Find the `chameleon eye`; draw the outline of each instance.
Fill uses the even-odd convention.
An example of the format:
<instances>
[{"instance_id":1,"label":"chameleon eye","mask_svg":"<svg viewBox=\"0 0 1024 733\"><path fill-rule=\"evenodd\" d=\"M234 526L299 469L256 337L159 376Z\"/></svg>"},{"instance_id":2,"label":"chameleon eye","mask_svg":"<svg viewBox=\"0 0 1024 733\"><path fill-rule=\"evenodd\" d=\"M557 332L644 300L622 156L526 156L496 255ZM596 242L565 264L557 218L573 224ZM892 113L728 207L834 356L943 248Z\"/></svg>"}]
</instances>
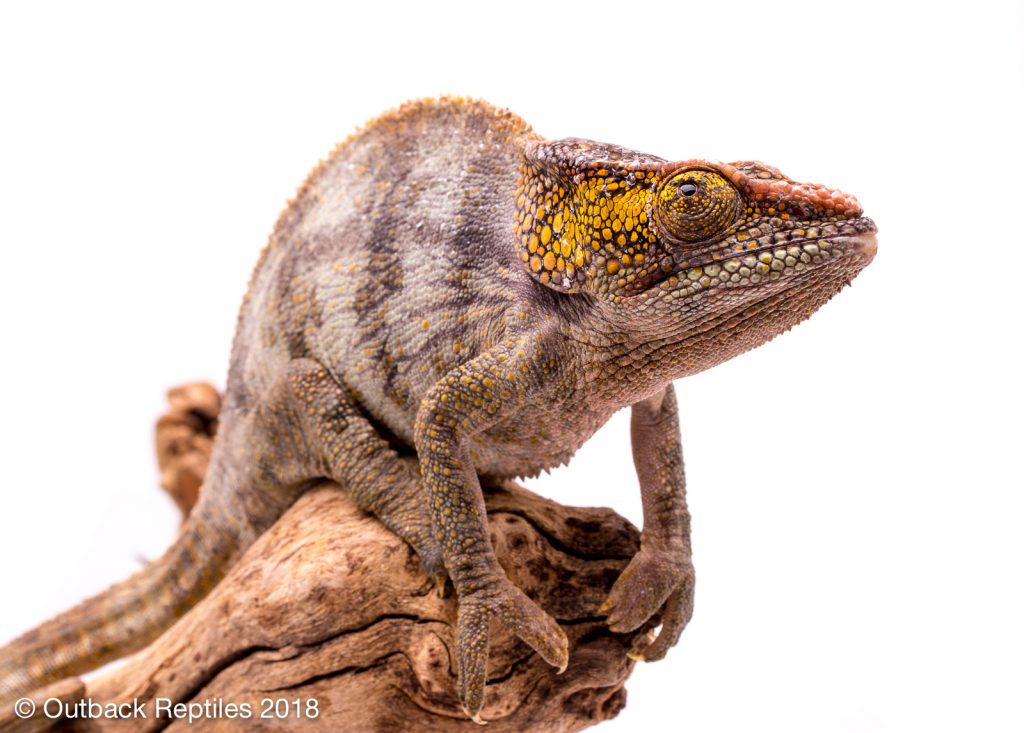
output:
<instances>
[{"instance_id":1,"label":"chameleon eye","mask_svg":"<svg viewBox=\"0 0 1024 733\"><path fill-rule=\"evenodd\" d=\"M680 242L693 243L709 239L721 233L734 223L740 212L742 202L739 192L724 178L716 172L702 169L693 169L678 173L663 184L657 196L655 216L660 227L669 238Z\"/></svg>"}]
</instances>

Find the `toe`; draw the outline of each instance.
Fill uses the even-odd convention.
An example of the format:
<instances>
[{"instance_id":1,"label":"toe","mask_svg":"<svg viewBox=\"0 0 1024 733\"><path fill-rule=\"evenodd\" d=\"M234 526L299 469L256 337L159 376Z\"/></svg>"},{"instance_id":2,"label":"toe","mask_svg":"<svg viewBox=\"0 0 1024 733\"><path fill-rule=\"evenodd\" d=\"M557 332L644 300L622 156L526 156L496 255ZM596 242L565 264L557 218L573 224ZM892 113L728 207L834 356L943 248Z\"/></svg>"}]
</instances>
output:
<instances>
[{"instance_id":1,"label":"toe","mask_svg":"<svg viewBox=\"0 0 1024 733\"><path fill-rule=\"evenodd\" d=\"M636 630L653 617L665 604L670 595L686 580L686 569L678 561L662 553L646 552L642 549L633 559L617 580L602 608L607 615L608 626L614 633L626 633Z\"/></svg>"},{"instance_id":2,"label":"toe","mask_svg":"<svg viewBox=\"0 0 1024 733\"><path fill-rule=\"evenodd\" d=\"M630 653L631 658L650 662L657 661L665 657L667 653L678 641L692 614L692 595L689 588L680 588L673 592L666 602L662 616L662 627L656 638L649 638L637 641Z\"/></svg>"},{"instance_id":3,"label":"toe","mask_svg":"<svg viewBox=\"0 0 1024 733\"><path fill-rule=\"evenodd\" d=\"M542 658L561 672L568 666L568 637L554 619L517 588L510 585L507 598L502 605L502 618L514 634L532 647Z\"/></svg>"},{"instance_id":4,"label":"toe","mask_svg":"<svg viewBox=\"0 0 1024 733\"><path fill-rule=\"evenodd\" d=\"M462 608L459 613L457 633L457 654L459 666L458 677L460 697L467 713L471 718L477 719L483 706L487 659L489 646L487 616L474 608Z\"/></svg>"}]
</instances>

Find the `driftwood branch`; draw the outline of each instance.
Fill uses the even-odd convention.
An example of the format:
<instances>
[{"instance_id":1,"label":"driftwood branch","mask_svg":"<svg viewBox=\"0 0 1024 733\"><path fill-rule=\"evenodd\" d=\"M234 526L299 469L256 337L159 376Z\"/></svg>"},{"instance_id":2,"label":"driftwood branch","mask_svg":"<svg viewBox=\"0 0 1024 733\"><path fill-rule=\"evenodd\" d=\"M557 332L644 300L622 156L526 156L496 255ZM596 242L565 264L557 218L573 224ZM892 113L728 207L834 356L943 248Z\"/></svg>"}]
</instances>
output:
<instances>
[{"instance_id":1,"label":"driftwood branch","mask_svg":"<svg viewBox=\"0 0 1024 733\"><path fill-rule=\"evenodd\" d=\"M54 729L74 731L477 731L477 725L466 718L455 694L453 628L457 612L454 597L440 598L411 549L374 519L361 512L336 485L326 483L303 496L243 557L211 594L155 642L124 665L78 687L57 690L69 700L80 696L101 704L139 699L149 718L74 720L58 723ZM625 704L624 683L634 663L626 656L636 636L610 633L596 611L639 544L638 530L611 510L562 507L509 482L485 487L492 542L508 576L562 624L570 638L570 666L561 676L522 643L495 628L493 632L484 718L491 722L488 731L577 731L614 716ZM211 387L192 385L172 391L172 409L158 424L157 444L163 484L186 513L195 500L220 406ZM152 719L157 699L194 706L202 719ZM252 712L246 717L227 718L229 704Z\"/></svg>"}]
</instances>

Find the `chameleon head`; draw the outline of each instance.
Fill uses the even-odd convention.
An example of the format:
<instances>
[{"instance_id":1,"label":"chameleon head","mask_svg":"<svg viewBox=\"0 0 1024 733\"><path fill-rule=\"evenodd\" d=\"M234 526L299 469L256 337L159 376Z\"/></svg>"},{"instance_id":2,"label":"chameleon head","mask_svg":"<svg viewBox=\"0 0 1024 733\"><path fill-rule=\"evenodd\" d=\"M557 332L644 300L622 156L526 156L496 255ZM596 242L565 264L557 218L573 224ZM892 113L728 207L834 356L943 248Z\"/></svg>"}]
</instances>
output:
<instances>
[{"instance_id":1,"label":"chameleon head","mask_svg":"<svg viewBox=\"0 0 1024 733\"><path fill-rule=\"evenodd\" d=\"M876 228L853 196L820 185L794 182L776 169L753 160L728 164L699 160L672 163L611 146L570 139L529 151L521 168L516 233L519 258L538 281L554 289L592 299L609 327L645 343L689 345L679 350L670 378L698 371L765 342L809 316L870 263L876 253Z\"/></svg>"}]
</instances>

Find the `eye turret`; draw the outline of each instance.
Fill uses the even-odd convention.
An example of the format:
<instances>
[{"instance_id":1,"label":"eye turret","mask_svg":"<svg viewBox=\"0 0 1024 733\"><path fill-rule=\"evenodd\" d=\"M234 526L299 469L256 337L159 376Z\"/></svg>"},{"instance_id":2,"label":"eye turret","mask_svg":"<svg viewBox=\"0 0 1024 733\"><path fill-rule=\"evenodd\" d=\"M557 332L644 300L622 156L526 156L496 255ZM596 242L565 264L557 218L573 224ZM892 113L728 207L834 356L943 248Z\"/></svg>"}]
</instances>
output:
<instances>
[{"instance_id":1,"label":"eye turret","mask_svg":"<svg viewBox=\"0 0 1024 733\"><path fill-rule=\"evenodd\" d=\"M738 219L742 206L741 194L725 178L716 172L704 169L690 169L676 174L667 180L657 193L655 209L656 222L669 239L684 243L695 243L708 240L724 232Z\"/></svg>"}]
</instances>

